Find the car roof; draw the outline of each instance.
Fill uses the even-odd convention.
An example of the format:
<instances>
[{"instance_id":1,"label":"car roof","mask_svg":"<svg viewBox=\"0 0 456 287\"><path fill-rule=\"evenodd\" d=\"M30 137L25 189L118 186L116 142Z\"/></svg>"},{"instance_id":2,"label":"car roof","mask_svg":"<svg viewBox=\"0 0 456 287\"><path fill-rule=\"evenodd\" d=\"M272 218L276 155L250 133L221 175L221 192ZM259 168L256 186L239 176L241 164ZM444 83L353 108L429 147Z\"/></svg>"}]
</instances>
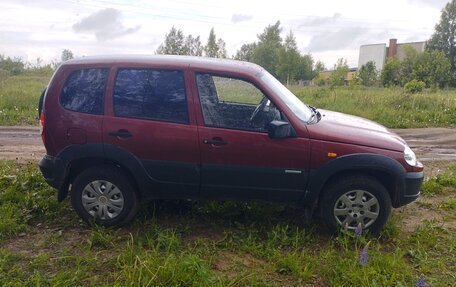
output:
<instances>
[{"instance_id":1,"label":"car roof","mask_svg":"<svg viewBox=\"0 0 456 287\"><path fill-rule=\"evenodd\" d=\"M61 65L110 65L114 64L127 66L130 65L146 65L148 64L179 68L188 67L199 69L220 70L252 73L257 73L264 70L261 66L248 62L235 60L215 58L192 56L166 55L113 55L109 56L91 56L72 59L65 62Z\"/></svg>"}]
</instances>

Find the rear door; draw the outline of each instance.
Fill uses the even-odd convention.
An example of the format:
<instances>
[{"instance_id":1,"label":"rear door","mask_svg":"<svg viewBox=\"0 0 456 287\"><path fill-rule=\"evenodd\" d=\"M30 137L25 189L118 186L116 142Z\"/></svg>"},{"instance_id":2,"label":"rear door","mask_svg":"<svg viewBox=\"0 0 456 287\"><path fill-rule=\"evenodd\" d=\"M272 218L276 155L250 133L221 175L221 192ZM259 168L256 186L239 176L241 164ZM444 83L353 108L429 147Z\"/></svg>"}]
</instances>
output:
<instances>
[{"instance_id":1,"label":"rear door","mask_svg":"<svg viewBox=\"0 0 456 287\"><path fill-rule=\"evenodd\" d=\"M150 190L161 198L188 197L197 196L199 189L199 163L200 157L198 144L197 131L193 116L189 111L189 90L185 83L186 71L177 69L144 68L140 67L130 68L119 67L112 78L112 94L107 105L108 111L103 123L103 138L106 147L110 146L116 148L105 148L106 152L113 152L117 148L127 151L141 162L151 181Z\"/></svg>"},{"instance_id":2,"label":"rear door","mask_svg":"<svg viewBox=\"0 0 456 287\"><path fill-rule=\"evenodd\" d=\"M299 138L271 139L268 135L267 128L268 123L273 120L287 121L286 117L262 91L251 81L238 77L205 73L196 73L195 77L201 109L198 109L199 135L199 141L201 148L202 174L202 182L201 191L203 196L216 198L259 199L278 201L297 201L304 194L307 177L309 160L308 155L309 148L307 139Z\"/></svg>"}]
</instances>

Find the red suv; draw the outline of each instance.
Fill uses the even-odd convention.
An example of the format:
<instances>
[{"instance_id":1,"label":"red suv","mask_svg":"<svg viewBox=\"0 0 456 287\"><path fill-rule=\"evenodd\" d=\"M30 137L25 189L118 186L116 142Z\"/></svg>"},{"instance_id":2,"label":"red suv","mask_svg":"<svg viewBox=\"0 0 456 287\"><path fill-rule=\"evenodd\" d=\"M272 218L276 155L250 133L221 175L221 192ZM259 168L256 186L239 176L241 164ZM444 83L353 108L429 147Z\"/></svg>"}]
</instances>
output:
<instances>
[{"instance_id":1,"label":"red suv","mask_svg":"<svg viewBox=\"0 0 456 287\"><path fill-rule=\"evenodd\" d=\"M42 137L47 153L39 164L46 181L58 190L58 199L63 200L70 191L72 205L82 219L108 226L125 224L134 217L140 200L153 199L214 199L259 200L292 203L307 207L311 213L317 208L329 229L335 231L341 228L355 229L358 225L377 233L386 222L392 207L400 207L417 199L423 178L423 167L405 141L382 126L361 118L307 106L264 69L254 64L244 62L196 57L168 56L147 57L90 57L68 61L61 65L52 78L42 100L41 115Z\"/></svg>"}]
</instances>

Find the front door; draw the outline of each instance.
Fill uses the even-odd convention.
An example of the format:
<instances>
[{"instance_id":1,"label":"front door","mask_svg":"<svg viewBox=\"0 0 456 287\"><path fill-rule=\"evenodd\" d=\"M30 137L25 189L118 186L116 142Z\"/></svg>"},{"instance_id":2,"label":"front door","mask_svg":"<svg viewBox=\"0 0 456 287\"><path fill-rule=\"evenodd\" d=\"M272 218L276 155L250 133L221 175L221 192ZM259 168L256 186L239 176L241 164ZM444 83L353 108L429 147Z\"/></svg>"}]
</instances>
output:
<instances>
[{"instance_id":1,"label":"front door","mask_svg":"<svg viewBox=\"0 0 456 287\"><path fill-rule=\"evenodd\" d=\"M202 171L201 192L203 196L212 198L259 199L278 201L296 201L301 198L305 190L308 168L308 139L302 138L271 139L267 132L267 124L273 120L287 121L285 116L263 92L250 82L242 79L215 75L204 73L196 73L196 79L200 103L202 121L199 125L199 139L201 150Z\"/></svg>"}]
</instances>

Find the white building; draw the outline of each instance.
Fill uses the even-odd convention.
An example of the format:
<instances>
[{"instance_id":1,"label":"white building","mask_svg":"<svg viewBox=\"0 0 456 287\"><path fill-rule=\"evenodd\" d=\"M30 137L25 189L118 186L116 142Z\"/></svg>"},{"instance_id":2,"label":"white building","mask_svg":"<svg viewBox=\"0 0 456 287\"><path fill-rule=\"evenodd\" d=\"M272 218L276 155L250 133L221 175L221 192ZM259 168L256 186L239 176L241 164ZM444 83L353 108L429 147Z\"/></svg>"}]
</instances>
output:
<instances>
[{"instance_id":1,"label":"white building","mask_svg":"<svg viewBox=\"0 0 456 287\"><path fill-rule=\"evenodd\" d=\"M397 57L400 61L405 57L404 48L406 46L410 46L419 52L424 52L425 48L425 42L416 42L402 43L398 44L396 39L389 39L389 46L383 43L381 44L376 44L364 45L360 46L359 59L358 64L358 68L366 64L367 62L372 61L374 62L377 69L382 70L385 63L388 58L393 57Z\"/></svg>"}]
</instances>

